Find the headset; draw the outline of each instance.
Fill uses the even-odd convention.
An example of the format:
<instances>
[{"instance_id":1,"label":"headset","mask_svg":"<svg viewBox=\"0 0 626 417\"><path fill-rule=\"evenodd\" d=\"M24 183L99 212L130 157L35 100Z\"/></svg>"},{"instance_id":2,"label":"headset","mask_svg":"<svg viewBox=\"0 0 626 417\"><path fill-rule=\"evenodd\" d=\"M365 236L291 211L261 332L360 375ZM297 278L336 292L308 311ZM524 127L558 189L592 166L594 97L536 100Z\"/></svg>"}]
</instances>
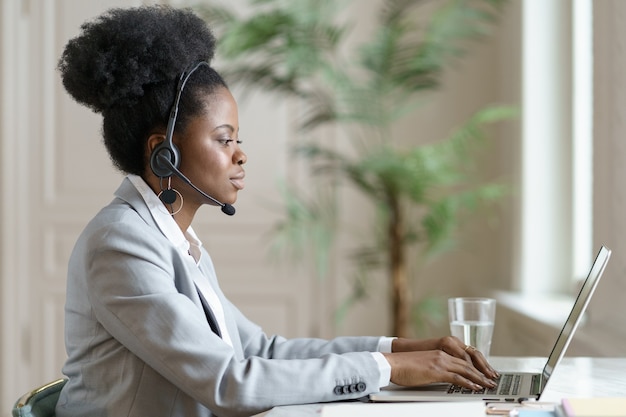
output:
<instances>
[{"instance_id":1,"label":"headset","mask_svg":"<svg viewBox=\"0 0 626 417\"><path fill-rule=\"evenodd\" d=\"M189 70L181 73L178 84L174 103L171 108L164 142L163 140L152 152L150 158L150 167L154 174L160 178L166 178L175 175L181 179L199 193L221 207L222 212L228 215L235 215L235 209L231 204L221 202L205 193L192 183L179 169L181 159L179 150L173 142L173 134L177 117L179 104L183 90L190 77L196 70L202 66L210 67L209 63L205 61L200 61ZM176 192L165 192L161 194L161 199L167 204L172 204L176 198Z\"/></svg>"}]
</instances>

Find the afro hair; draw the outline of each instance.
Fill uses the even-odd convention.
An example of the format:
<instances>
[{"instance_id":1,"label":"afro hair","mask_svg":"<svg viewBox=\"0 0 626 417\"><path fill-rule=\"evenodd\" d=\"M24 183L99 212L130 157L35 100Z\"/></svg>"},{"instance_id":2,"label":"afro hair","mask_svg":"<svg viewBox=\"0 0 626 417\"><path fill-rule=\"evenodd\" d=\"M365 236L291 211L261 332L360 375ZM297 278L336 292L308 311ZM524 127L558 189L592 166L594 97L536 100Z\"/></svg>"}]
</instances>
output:
<instances>
[{"instance_id":1,"label":"afro hair","mask_svg":"<svg viewBox=\"0 0 626 417\"><path fill-rule=\"evenodd\" d=\"M122 171L139 175L144 173L146 158L145 153L146 139L154 129L166 126L170 108L174 100L179 76L192 65L201 61L210 63L214 55L216 40L207 24L189 9L177 9L166 6L143 6L135 8L115 8L82 25L80 34L68 42L58 63L63 85L69 94L78 102L103 115L103 135L105 145L114 164ZM203 104L199 97L199 92L210 93L218 86L227 86L214 68L206 67L187 84L186 90L192 90L180 103L181 116L177 122L177 129L184 130L186 120L202 111Z\"/></svg>"},{"instance_id":2,"label":"afro hair","mask_svg":"<svg viewBox=\"0 0 626 417\"><path fill-rule=\"evenodd\" d=\"M81 25L82 34L68 42L59 63L64 87L76 101L89 107L98 113L122 101L130 103L143 95L146 86L173 80L187 67L198 61L211 61L214 55L215 39L205 22L188 10L180 10L162 6L154 6L126 9L112 9L90 22Z\"/></svg>"}]
</instances>

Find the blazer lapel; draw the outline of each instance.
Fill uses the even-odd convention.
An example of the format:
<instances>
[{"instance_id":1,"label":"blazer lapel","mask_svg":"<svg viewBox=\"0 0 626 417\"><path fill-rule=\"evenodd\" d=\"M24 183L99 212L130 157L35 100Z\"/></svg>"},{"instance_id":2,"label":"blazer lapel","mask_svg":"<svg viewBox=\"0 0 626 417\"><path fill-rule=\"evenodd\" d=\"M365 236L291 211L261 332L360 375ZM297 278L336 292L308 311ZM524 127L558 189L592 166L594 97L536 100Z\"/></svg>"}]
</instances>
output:
<instances>
[{"instance_id":1,"label":"blazer lapel","mask_svg":"<svg viewBox=\"0 0 626 417\"><path fill-rule=\"evenodd\" d=\"M207 318L207 320L213 332L220 337L223 337L214 314L208 303L202 294L200 290L199 290L196 285L196 289L202 305L202 307Z\"/></svg>"},{"instance_id":2,"label":"blazer lapel","mask_svg":"<svg viewBox=\"0 0 626 417\"><path fill-rule=\"evenodd\" d=\"M184 283L178 281L177 286L180 292L186 295L199 307L201 307L213 332L222 338L222 334L214 314L209 305L198 289L195 283L194 274L204 274L208 273L209 277L209 281L223 303L225 302L218 285L216 289L217 282L209 255L203 249L203 254L204 262L210 262L210 268L199 268L206 272L204 273L198 269L190 270L188 275L184 276ZM147 223L152 225L162 231L150 212L142 196L128 178L125 178L116 191L115 196L130 205L140 216ZM243 354L238 337L237 342L233 341L236 344L235 351L241 358ZM230 325L228 325L231 338L236 337ZM225 318L228 322L229 317Z\"/></svg>"}]
</instances>

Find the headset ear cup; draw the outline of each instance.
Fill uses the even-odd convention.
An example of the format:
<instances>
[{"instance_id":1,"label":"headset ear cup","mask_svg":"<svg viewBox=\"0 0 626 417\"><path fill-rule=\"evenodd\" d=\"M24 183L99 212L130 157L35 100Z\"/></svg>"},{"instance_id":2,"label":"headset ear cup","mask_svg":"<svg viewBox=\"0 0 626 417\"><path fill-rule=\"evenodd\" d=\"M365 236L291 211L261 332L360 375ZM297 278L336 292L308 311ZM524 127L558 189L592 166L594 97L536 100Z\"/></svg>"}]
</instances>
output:
<instances>
[{"instance_id":1,"label":"headset ear cup","mask_svg":"<svg viewBox=\"0 0 626 417\"><path fill-rule=\"evenodd\" d=\"M174 171L166 164L162 162L162 158L167 158L175 168L179 168L180 158L177 147L172 143L167 145L167 141L164 141L153 150L150 159L150 165L151 169L155 175L161 178L169 177L174 175Z\"/></svg>"}]
</instances>

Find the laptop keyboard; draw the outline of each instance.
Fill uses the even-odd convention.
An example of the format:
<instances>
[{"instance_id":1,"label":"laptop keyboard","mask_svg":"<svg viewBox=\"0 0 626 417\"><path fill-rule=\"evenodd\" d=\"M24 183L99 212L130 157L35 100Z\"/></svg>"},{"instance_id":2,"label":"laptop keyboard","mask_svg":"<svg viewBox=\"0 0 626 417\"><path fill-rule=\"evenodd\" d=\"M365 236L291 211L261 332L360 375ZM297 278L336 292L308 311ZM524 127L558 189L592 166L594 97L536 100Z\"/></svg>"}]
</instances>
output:
<instances>
[{"instance_id":1,"label":"laptop keyboard","mask_svg":"<svg viewBox=\"0 0 626 417\"><path fill-rule=\"evenodd\" d=\"M482 395L486 394L495 395L517 395L519 392L521 380L521 375L517 374L504 374L499 378L497 387L491 388L486 388L476 391L456 385L451 385L448 390L448 394L477 394Z\"/></svg>"}]
</instances>

